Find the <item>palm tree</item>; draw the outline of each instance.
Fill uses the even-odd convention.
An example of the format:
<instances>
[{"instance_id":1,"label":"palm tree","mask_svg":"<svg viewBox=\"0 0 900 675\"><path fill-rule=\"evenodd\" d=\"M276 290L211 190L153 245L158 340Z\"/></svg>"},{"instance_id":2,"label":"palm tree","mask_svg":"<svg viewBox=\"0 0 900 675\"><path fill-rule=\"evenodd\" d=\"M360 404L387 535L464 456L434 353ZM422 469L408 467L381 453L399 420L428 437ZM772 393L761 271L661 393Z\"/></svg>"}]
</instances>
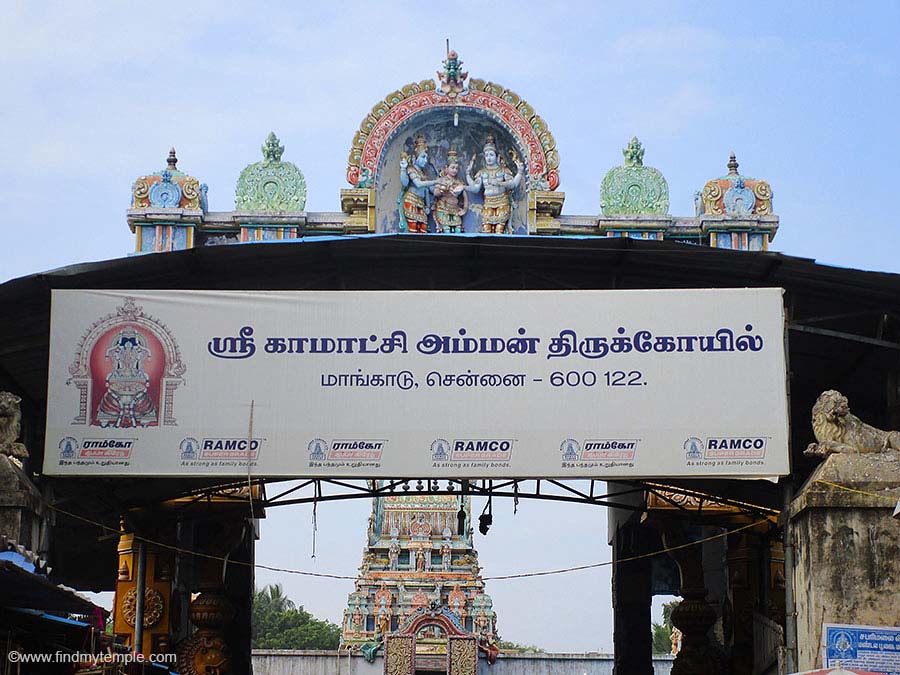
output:
<instances>
[{"instance_id":1,"label":"palm tree","mask_svg":"<svg viewBox=\"0 0 900 675\"><path fill-rule=\"evenodd\" d=\"M295 603L286 596L280 583L268 585L261 590L256 592L255 602L271 611L281 613L295 608Z\"/></svg>"}]
</instances>

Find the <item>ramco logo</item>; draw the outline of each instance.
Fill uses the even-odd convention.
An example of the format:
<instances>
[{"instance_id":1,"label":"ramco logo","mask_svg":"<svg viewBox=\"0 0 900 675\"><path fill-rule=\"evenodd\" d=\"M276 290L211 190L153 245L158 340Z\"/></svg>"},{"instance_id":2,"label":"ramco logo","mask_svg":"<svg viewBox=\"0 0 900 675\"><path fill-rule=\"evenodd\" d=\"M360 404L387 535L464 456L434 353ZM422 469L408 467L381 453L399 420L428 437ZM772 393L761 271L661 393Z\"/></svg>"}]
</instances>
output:
<instances>
[{"instance_id":1,"label":"ramco logo","mask_svg":"<svg viewBox=\"0 0 900 675\"><path fill-rule=\"evenodd\" d=\"M324 461L326 458L326 454L329 449L327 442L323 439L317 438L309 442L308 447L309 457L310 461Z\"/></svg>"},{"instance_id":2,"label":"ramco logo","mask_svg":"<svg viewBox=\"0 0 900 675\"><path fill-rule=\"evenodd\" d=\"M577 440L569 438L563 441L560 446L560 451L563 455L562 460L565 462L578 461L581 447Z\"/></svg>"},{"instance_id":3,"label":"ramco logo","mask_svg":"<svg viewBox=\"0 0 900 675\"><path fill-rule=\"evenodd\" d=\"M78 448L78 440L72 437L66 437L61 439L58 446L60 451L60 458L68 460L74 459Z\"/></svg>"},{"instance_id":4,"label":"ramco logo","mask_svg":"<svg viewBox=\"0 0 900 675\"><path fill-rule=\"evenodd\" d=\"M201 442L200 459L257 459L261 445L266 439L260 438L204 438Z\"/></svg>"},{"instance_id":5,"label":"ramco logo","mask_svg":"<svg viewBox=\"0 0 900 675\"><path fill-rule=\"evenodd\" d=\"M134 445L136 439L85 439L82 443L83 449L103 449L107 448L126 449L131 449Z\"/></svg>"},{"instance_id":6,"label":"ramco logo","mask_svg":"<svg viewBox=\"0 0 900 675\"><path fill-rule=\"evenodd\" d=\"M708 437L706 441L705 458L724 458L759 459L764 457L768 439L764 437Z\"/></svg>"},{"instance_id":7,"label":"ramco logo","mask_svg":"<svg viewBox=\"0 0 900 675\"><path fill-rule=\"evenodd\" d=\"M586 439L583 444L582 460L622 460L633 461L640 439Z\"/></svg>"},{"instance_id":8,"label":"ramco logo","mask_svg":"<svg viewBox=\"0 0 900 675\"><path fill-rule=\"evenodd\" d=\"M515 440L511 439L455 439L452 443L451 459L468 461L475 460L494 460L506 461L510 457Z\"/></svg>"},{"instance_id":9,"label":"ramco logo","mask_svg":"<svg viewBox=\"0 0 900 675\"><path fill-rule=\"evenodd\" d=\"M377 460L381 458L383 450L388 441L382 439L332 439L331 448L326 455L329 460Z\"/></svg>"},{"instance_id":10,"label":"ramco logo","mask_svg":"<svg viewBox=\"0 0 900 675\"><path fill-rule=\"evenodd\" d=\"M83 458L128 458L136 442L136 439L83 439L81 445L79 456Z\"/></svg>"}]
</instances>

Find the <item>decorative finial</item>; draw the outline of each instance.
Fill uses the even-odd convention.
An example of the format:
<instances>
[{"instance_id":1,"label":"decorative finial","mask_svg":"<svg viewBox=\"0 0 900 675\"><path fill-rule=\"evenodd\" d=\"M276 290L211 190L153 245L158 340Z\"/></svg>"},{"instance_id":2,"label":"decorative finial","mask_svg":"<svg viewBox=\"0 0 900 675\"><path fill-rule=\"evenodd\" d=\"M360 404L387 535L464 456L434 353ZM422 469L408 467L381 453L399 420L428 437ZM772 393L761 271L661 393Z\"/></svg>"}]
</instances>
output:
<instances>
[{"instance_id":1,"label":"decorative finial","mask_svg":"<svg viewBox=\"0 0 900 675\"><path fill-rule=\"evenodd\" d=\"M485 139L485 142L483 147L483 151L490 149L496 152L496 147L493 134L488 134Z\"/></svg>"},{"instance_id":2,"label":"decorative finial","mask_svg":"<svg viewBox=\"0 0 900 675\"><path fill-rule=\"evenodd\" d=\"M738 175L738 168L739 164L736 160L735 152L731 152L729 160L727 164L728 171L730 175Z\"/></svg>"},{"instance_id":3,"label":"decorative finial","mask_svg":"<svg viewBox=\"0 0 900 675\"><path fill-rule=\"evenodd\" d=\"M622 150L625 160L625 166L643 166L643 161L644 151L637 137L632 137L626 148Z\"/></svg>"},{"instance_id":4,"label":"decorative finial","mask_svg":"<svg viewBox=\"0 0 900 675\"><path fill-rule=\"evenodd\" d=\"M443 62L443 71L437 72L439 86L438 93L453 98L459 95L464 95L469 90L466 81L468 74L460 69L463 63L459 58L457 52L449 48L449 39L447 42L447 53L446 58Z\"/></svg>"},{"instance_id":5,"label":"decorative finial","mask_svg":"<svg viewBox=\"0 0 900 675\"><path fill-rule=\"evenodd\" d=\"M284 151L284 149L274 132L270 132L267 137L265 144L261 147L264 158L264 160L268 162L275 161L280 161Z\"/></svg>"},{"instance_id":6,"label":"decorative finial","mask_svg":"<svg viewBox=\"0 0 900 675\"><path fill-rule=\"evenodd\" d=\"M172 171L177 171L177 162L176 151L174 147L172 147L169 152L167 160L167 170Z\"/></svg>"}]
</instances>

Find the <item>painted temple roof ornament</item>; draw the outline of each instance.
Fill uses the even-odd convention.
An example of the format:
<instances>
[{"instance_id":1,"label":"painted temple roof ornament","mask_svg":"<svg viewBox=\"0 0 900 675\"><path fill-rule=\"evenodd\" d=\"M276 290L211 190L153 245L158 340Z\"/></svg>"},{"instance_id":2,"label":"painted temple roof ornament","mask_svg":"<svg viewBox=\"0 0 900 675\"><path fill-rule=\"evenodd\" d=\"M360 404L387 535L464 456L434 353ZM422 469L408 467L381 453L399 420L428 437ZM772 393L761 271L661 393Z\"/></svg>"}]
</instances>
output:
<instances>
[{"instance_id":1,"label":"painted temple roof ornament","mask_svg":"<svg viewBox=\"0 0 900 675\"><path fill-rule=\"evenodd\" d=\"M701 192L698 215L705 214L741 217L752 215L772 215L772 191L768 182L741 175L738 171L738 163L733 151L727 164L728 172L725 176L708 181Z\"/></svg>"},{"instance_id":2,"label":"painted temple roof ornament","mask_svg":"<svg viewBox=\"0 0 900 675\"><path fill-rule=\"evenodd\" d=\"M178 170L176 152L174 147L169 150L166 168L152 174L139 177L132 186L132 208L156 209L161 208L176 208L207 211L207 185L199 183L198 179Z\"/></svg>"},{"instance_id":3,"label":"painted temple roof ornament","mask_svg":"<svg viewBox=\"0 0 900 675\"><path fill-rule=\"evenodd\" d=\"M662 173L655 168L643 165L644 149L634 136L623 151L624 165L611 168L601 182L601 208L604 216L625 215L664 215L668 212L669 202L668 185Z\"/></svg>"},{"instance_id":4,"label":"painted temple roof ornament","mask_svg":"<svg viewBox=\"0 0 900 675\"><path fill-rule=\"evenodd\" d=\"M261 148L263 155L263 160L247 166L241 173L236 186L235 197L235 209L241 211L264 211L303 212L306 204L307 189L303 173L295 164L281 161L284 149L274 132L270 132Z\"/></svg>"},{"instance_id":5,"label":"painted temple roof ornament","mask_svg":"<svg viewBox=\"0 0 900 675\"><path fill-rule=\"evenodd\" d=\"M439 85L437 91L438 94L447 96L451 98L468 93L468 84L464 81L468 78L468 73L461 70L462 62L455 51L448 51L447 58L443 61L444 67L443 72L439 71L437 73Z\"/></svg>"},{"instance_id":6,"label":"painted temple roof ornament","mask_svg":"<svg viewBox=\"0 0 900 675\"><path fill-rule=\"evenodd\" d=\"M460 114L470 110L494 119L510 132L521 149L530 187L541 190L556 190L559 185L559 157L554 139L545 122L524 99L514 92L498 84L475 78L467 79L468 74L461 71L462 63L455 52L450 51L443 63L443 72L439 71L437 81L428 80L409 84L389 94L375 105L362 122L352 142L348 160L347 181L356 188L371 188L375 186L376 174L381 166L382 154L389 142L406 123L423 111L446 109L454 111L454 122L459 123Z\"/></svg>"}]
</instances>

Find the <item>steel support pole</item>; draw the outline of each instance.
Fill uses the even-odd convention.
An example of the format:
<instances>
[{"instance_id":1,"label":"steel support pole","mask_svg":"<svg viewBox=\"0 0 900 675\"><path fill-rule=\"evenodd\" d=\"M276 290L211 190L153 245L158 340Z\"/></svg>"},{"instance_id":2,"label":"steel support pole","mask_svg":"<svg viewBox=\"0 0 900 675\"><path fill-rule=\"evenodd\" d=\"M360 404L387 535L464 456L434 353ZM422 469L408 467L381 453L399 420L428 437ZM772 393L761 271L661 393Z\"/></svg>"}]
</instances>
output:
<instances>
[{"instance_id":1,"label":"steel support pole","mask_svg":"<svg viewBox=\"0 0 900 675\"><path fill-rule=\"evenodd\" d=\"M137 567L135 616L134 635L134 651L141 654L143 650L143 643L144 603L146 584L146 547L143 541L137 541Z\"/></svg>"}]
</instances>

